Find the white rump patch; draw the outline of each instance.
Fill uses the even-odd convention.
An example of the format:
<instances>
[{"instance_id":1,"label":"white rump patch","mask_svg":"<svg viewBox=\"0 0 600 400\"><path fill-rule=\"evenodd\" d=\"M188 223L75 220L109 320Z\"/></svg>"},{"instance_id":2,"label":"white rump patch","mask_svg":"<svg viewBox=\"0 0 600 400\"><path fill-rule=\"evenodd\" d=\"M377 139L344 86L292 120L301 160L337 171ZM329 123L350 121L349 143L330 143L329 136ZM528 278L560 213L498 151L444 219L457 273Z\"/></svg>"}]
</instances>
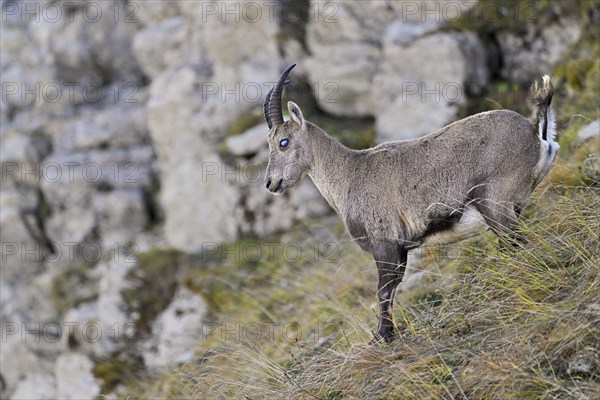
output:
<instances>
[{"instance_id":1,"label":"white rump patch","mask_svg":"<svg viewBox=\"0 0 600 400\"><path fill-rule=\"evenodd\" d=\"M546 112L547 116L547 132L546 130L547 137L548 142L554 142L557 134L555 116L553 108L549 106ZM543 135L543 120L541 120L538 127L540 139L542 139Z\"/></svg>"},{"instance_id":2,"label":"white rump patch","mask_svg":"<svg viewBox=\"0 0 600 400\"><path fill-rule=\"evenodd\" d=\"M547 141L542 141L541 143L540 150L541 152L539 161L537 167L537 176L535 186L543 179L549 170L556 155L558 151L559 147L558 143L552 140Z\"/></svg>"},{"instance_id":3,"label":"white rump patch","mask_svg":"<svg viewBox=\"0 0 600 400\"><path fill-rule=\"evenodd\" d=\"M547 140L553 142L556 138L556 125L555 116L553 108L549 105L546 112L547 118L547 125L546 123L547 129L546 134ZM551 84L550 75L544 75L542 79L543 79L543 88L546 90ZM541 120L538 127L540 139L544 138L543 137L543 127L544 125L543 120Z\"/></svg>"}]
</instances>

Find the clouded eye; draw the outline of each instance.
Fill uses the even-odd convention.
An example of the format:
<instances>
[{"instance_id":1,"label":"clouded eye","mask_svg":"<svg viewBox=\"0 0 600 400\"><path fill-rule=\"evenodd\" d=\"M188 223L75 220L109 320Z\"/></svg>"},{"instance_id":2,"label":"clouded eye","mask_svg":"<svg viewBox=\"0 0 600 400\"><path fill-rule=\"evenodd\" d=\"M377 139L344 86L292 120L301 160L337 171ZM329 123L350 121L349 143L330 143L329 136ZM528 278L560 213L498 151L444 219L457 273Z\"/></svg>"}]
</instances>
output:
<instances>
[{"instance_id":1,"label":"clouded eye","mask_svg":"<svg viewBox=\"0 0 600 400\"><path fill-rule=\"evenodd\" d=\"M285 138L281 140L279 144L281 148L286 148L289 144L289 140L286 138Z\"/></svg>"}]
</instances>

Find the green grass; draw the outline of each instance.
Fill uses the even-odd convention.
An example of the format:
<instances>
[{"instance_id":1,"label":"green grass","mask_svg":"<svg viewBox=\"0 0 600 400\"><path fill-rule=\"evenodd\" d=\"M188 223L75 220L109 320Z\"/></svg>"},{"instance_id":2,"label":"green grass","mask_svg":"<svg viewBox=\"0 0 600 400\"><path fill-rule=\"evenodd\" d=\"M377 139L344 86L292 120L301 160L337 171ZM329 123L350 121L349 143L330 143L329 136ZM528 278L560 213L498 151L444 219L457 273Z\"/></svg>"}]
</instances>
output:
<instances>
[{"instance_id":1,"label":"green grass","mask_svg":"<svg viewBox=\"0 0 600 400\"><path fill-rule=\"evenodd\" d=\"M507 30L517 33L526 33L528 23L540 26L544 26L556 20L559 16L563 17L567 16L581 20L585 18L587 11L598 0L479 0L469 12L463 13L460 17L450 21L448 28L453 29L465 29L472 30L484 35Z\"/></svg>"}]
</instances>

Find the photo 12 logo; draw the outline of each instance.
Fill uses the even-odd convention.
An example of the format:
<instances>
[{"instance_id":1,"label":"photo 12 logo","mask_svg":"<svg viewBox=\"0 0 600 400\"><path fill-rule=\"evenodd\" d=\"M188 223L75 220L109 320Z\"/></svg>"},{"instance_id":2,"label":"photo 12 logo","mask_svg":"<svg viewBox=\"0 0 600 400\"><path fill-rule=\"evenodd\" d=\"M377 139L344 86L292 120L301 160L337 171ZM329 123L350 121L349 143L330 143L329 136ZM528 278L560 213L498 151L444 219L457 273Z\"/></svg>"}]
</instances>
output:
<instances>
[{"instance_id":1,"label":"photo 12 logo","mask_svg":"<svg viewBox=\"0 0 600 400\"><path fill-rule=\"evenodd\" d=\"M50 242L46 243L14 242L5 241L0 244L1 252L1 259L2 263L6 263L11 259L17 259L22 263L33 262L38 263L42 262L51 263L72 263L82 259L89 263L94 263L102 259L111 260L116 263L137 263L137 255L139 251L139 247L137 243L133 242L121 243L115 242L111 246L104 248L101 243L93 242Z\"/></svg>"},{"instance_id":2,"label":"photo 12 logo","mask_svg":"<svg viewBox=\"0 0 600 400\"><path fill-rule=\"evenodd\" d=\"M317 343L325 337L331 336L341 331L340 325L335 323L317 323L303 328L300 323L294 321L285 323L283 322L252 322L243 324L236 322L212 322L208 321L202 323L202 332L201 341L206 342L210 340L215 340L220 342L241 343L254 343L262 341L297 343L301 341L310 341Z\"/></svg>"},{"instance_id":3,"label":"photo 12 logo","mask_svg":"<svg viewBox=\"0 0 600 400\"><path fill-rule=\"evenodd\" d=\"M491 100L497 100L507 95L511 97L513 101L524 101L527 97L520 88L518 84L510 86L496 83L460 82L406 81L402 83L399 91L401 95L401 101L404 103L410 102L433 103L459 103L465 101L471 96L479 96Z\"/></svg>"},{"instance_id":4,"label":"photo 12 logo","mask_svg":"<svg viewBox=\"0 0 600 400\"><path fill-rule=\"evenodd\" d=\"M61 343L68 339L80 343L96 343L102 340L109 341L115 343L119 342L132 343L136 340L136 326L134 322L127 322L123 324L115 322L108 326L92 321L84 323L67 321L60 323L56 322L36 323L21 323L4 321L0 324L1 336L1 343L7 343L13 340L17 340L23 343L32 342Z\"/></svg>"},{"instance_id":5,"label":"photo 12 logo","mask_svg":"<svg viewBox=\"0 0 600 400\"><path fill-rule=\"evenodd\" d=\"M290 242L284 243L259 241L261 242L241 242L230 245L213 242L206 242L201 244L201 261L206 262L212 260L216 260L223 262L227 260L232 261L238 264L245 262L255 263L258 262L273 262L279 260L294 263L309 260L314 263L324 262L327 263L336 263L341 252L340 246L334 241L329 241L323 242L319 241L306 243Z\"/></svg>"},{"instance_id":6,"label":"photo 12 logo","mask_svg":"<svg viewBox=\"0 0 600 400\"><path fill-rule=\"evenodd\" d=\"M89 162L67 161L59 163L50 161L43 163L9 162L2 163L1 168L1 180L4 185L10 181L37 183L43 182L52 184L55 183L73 183L81 180L85 182L93 184L101 182L109 182L115 184L136 184L140 182L136 176L139 171L139 166L133 162L128 162L122 163L116 162L105 166L95 162Z\"/></svg>"},{"instance_id":7,"label":"photo 12 logo","mask_svg":"<svg viewBox=\"0 0 600 400\"><path fill-rule=\"evenodd\" d=\"M97 82L89 82L85 83L73 82L63 82L53 81L44 83L38 82L29 83L23 82L2 82L2 102L13 104L33 104L66 102L73 104L84 102L94 103L100 100L115 103L139 103L139 99L135 97L139 90L138 85L132 82L124 83L117 82L110 85L103 85Z\"/></svg>"},{"instance_id":8,"label":"photo 12 logo","mask_svg":"<svg viewBox=\"0 0 600 400\"><path fill-rule=\"evenodd\" d=\"M212 20L218 21L222 23L257 23L261 22L276 23L280 20L286 23L292 23L302 21L309 21L315 23L338 23L339 21L336 16L340 9L340 5L338 1L316 2L312 1L307 3L306 8L297 2L283 2L271 0L269 1L204 1L200 2L202 23L206 23Z\"/></svg>"},{"instance_id":9,"label":"photo 12 logo","mask_svg":"<svg viewBox=\"0 0 600 400\"><path fill-rule=\"evenodd\" d=\"M454 0L420 1L406 1L398 1L399 5L402 22L440 23L449 22L455 22L461 19L472 23L491 22L495 22L501 19L509 19L512 21L522 23L530 23L535 22L538 16L540 1L530 0L519 0L519 7L509 8L500 1Z\"/></svg>"},{"instance_id":10,"label":"photo 12 logo","mask_svg":"<svg viewBox=\"0 0 600 400\"><path fill-rule=\"evenodd\" d=\"M206 81L201 83L202 103L214 101L222 103L255 103L262 104L267 94L274 86L276 82L248 82L244 83L238 82L214 82ZM339 86L337 82L329 81L324 82L314 82L303 85L293 82L290 83L285 86L286 98L291 101L298 102L303 98L313 96L323 103L338 103Z\"/></svg>"},{"instance_id":11,"label":"photo 12 logo","mask_svg":"<svg viewBox=\"0 0 600 400\"><path fill-rule=\"evenodd\" d=\"M100 2L96 1L85 1L68 0L59 2L49 1L6 1L2 2L2 23L7 23L15 20L21 23L49 23L53 24L62 23L73 23L81 21L88 23L97 23L104 19L110 20L115 23L139 23L137 16L140 6L137 2L104 1Z\"/></svg>"}]
</instances>

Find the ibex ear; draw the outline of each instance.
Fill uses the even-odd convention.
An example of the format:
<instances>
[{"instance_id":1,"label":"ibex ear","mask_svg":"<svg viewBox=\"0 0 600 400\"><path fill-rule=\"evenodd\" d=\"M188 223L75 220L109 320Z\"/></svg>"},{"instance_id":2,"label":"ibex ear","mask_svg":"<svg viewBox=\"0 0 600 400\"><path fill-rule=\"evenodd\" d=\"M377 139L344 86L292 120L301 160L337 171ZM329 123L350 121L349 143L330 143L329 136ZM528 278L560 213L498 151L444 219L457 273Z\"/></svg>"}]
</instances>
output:
<instances>
[{"instance_id":1,"label":"ibex ear","mask_svg":"<svg viewBox=\"0 0 600 400\"><path fill-rule=\"evenodd\" d=\"M303 116L302 112L299 107L298 105L291 101L288 101L288 109L291 120L292 121L300 128L304 131L306 130L306 123Z\"/></svg>"}]
</instances>

